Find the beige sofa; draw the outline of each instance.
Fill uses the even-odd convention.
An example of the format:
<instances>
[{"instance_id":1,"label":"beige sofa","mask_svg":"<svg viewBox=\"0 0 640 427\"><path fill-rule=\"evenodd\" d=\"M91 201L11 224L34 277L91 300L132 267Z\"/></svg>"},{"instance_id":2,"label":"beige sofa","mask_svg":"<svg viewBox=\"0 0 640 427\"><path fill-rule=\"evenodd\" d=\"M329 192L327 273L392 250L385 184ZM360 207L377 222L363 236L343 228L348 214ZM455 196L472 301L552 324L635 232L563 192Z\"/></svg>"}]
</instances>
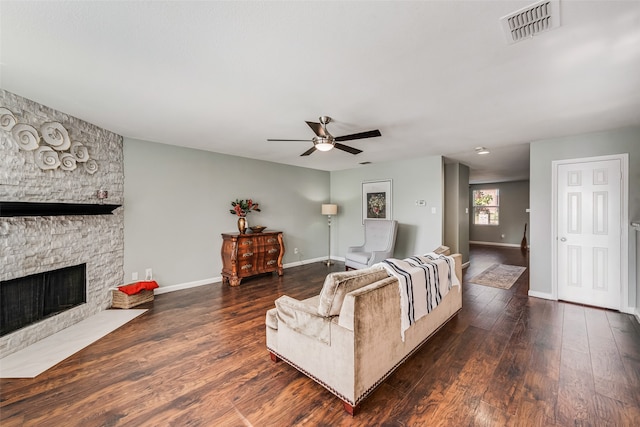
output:
<instances>
[{"instance_id":1,"label":"beige sofa","mask_svg":"<svg viewBox=\"0 0 640 427\"><path fill-rule=\"evenodd\" d=\"M454 286L435 309L406 330L404 342L401 337L400 310L400 295L398 281L378 264L366 269L334 273L327 276L320 295L301 301L284 295L275 301L276 307L268 311L266 317L266 343L273 361L285 361L326 388L343 401L345 410L353 415L358 411L360 403L405 360L462 308L462 294L460 286ZM455 273L462 284L461 254L454 254Z\"/></svg>"}]
</instances>

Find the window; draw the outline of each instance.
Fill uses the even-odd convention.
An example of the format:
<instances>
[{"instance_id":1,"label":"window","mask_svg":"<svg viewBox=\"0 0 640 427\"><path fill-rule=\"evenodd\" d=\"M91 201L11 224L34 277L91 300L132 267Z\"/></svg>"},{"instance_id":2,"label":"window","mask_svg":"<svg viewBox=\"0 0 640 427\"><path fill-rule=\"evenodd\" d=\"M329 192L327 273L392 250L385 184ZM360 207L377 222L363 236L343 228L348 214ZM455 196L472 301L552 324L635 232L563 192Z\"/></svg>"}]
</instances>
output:
<instances>
[{"instance_id":1,"label":"window","mask_svg":"<svg viewBox=\"0 0 640 427\"><path fill-rule=\"evenodd\" d=\"M499 225L499 189L484 189L482 190L473 190L473 214L474 216L473 225Z\"/></svg>"}]
</instances>

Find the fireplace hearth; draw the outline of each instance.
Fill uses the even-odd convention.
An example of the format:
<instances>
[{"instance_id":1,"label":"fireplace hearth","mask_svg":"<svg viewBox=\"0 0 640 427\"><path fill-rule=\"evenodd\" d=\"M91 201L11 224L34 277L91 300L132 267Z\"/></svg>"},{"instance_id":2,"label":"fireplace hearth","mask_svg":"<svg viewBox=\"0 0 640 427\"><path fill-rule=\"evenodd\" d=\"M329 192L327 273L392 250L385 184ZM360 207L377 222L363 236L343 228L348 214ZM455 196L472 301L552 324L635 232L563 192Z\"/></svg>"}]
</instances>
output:
<instances>
[{"instance_id":1,"label":"fireplace hearth","mask_svg":"<svg viewBox=\"0 0 640 427\"><path fill-rule=\"evenodd\" d=\"M32 324L60 313L74 307L86 303L87 299L86 280L86 263L0 282L0 337Z\"/></svg>"}]
</instances>

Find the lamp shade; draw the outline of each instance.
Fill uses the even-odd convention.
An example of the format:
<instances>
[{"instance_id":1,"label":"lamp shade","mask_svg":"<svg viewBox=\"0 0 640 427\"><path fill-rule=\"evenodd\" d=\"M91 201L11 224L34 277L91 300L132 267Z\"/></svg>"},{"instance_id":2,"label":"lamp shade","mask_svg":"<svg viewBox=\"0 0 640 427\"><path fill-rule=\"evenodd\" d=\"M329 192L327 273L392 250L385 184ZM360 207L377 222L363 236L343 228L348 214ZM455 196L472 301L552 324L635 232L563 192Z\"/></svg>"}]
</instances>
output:
<instances>
[{"instance_id":1,"label":"lamp shade","mask_svg":"<svg viewBox=\"0 0 640 427\"><path fill-rule=\"evenodd\" d=\"M338 211L338 206L335 204L322 204L322 214L325 215L336 215Z\"/></svg>"}]
</instances>

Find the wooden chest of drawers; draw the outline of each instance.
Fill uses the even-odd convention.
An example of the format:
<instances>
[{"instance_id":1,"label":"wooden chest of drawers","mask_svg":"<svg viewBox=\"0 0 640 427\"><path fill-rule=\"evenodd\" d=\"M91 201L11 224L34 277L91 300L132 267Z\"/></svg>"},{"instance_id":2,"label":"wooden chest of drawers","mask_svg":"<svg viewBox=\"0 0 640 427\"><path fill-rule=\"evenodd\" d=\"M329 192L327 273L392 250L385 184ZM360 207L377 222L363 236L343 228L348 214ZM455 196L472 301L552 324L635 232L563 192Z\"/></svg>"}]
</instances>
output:
<instances>
[{"instance_id":1,"label":"wooden chest of drawers","mask_svg":"<svg viewBox=\"0 0 640 427\"><path fill-rule=\"evenodd\" d=\"M283 233L278 231L244 234L236 233L222 233L223 242L221 250L223 283L227 283L232 286L236 286L240 284L242 278L259 274L277 271L278 275L283 276L283 266L282 262L285 250L283 242Z\"/></svg>"}]
</instances>

